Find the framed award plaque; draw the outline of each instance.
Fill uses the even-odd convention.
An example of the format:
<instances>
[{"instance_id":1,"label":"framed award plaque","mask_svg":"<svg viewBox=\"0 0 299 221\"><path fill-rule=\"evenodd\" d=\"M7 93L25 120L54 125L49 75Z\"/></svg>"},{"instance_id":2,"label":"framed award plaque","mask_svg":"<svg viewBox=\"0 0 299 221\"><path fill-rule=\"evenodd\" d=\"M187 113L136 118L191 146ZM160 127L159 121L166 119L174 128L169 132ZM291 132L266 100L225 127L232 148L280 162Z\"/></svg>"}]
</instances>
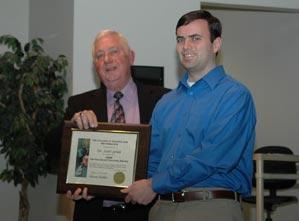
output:
<instances>
[{"instance_id":1,"label":"framed award plaque","mask_svg":"<svg viewBox=\"0 0 299 221\"><path fill-rule=\"evenodd\" d=\"M146 178L148 157L150 138L150 125L146 124L123 124L99 123L97 128L87 129L81 130L77 128L69 121L65 121L64 124L62 140L60 166L58 174L57 189L57 193L65 193L69 190L74 191L78 188L88 187L88 195L99 196L112 199L123 198L125 195L119 191L127 187L136 180Z\"/></svg>"}]
</instances>

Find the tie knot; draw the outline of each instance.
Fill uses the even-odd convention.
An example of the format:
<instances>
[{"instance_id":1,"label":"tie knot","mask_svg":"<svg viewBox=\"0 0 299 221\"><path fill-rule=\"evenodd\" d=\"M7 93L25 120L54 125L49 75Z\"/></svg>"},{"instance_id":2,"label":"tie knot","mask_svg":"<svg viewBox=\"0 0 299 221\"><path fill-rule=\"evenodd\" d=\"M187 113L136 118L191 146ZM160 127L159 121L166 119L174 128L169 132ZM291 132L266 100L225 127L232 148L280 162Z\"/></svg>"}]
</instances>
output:
<instances>
[{"instance_id":1,"label":"tie knot","mask_svg":"<svg viewBox=\"0 0 299 221\"><path fill-rule=\"evenodd\" d=\"M123 97L123 93L119 91L114 94L114 99L115 97L116 101L118 101Z\"/></svg>"}]
</instances>

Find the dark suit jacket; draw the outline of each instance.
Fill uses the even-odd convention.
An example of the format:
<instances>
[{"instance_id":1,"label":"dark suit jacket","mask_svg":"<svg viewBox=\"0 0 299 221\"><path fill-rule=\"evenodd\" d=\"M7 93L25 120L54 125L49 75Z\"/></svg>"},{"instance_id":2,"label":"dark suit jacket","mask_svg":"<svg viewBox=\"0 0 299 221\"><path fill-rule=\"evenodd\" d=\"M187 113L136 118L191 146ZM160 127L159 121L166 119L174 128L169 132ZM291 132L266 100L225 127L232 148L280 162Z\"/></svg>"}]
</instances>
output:
<instances>
[{"instance_id":1,"label":"dark suit jacket","mask_svg":"<svg viewBox=\"0 0 299 221\"><path fill-rule=\"evenodd\" d=\"M78 95L72 96L68 99L68 104L65 115L65 120L70 120L75 113L84 110L93 110L97 117L98 121L103 122L108 122L107 111L106 89L103 85L101 88L83 93ZM140 116L140 120L142 124L149 123L151 116L153 110L157 102L163 95L170 90L159 86L144 85L140 83L136 83L137 87ZM95 220L99 220L101 213L100 207L102 199L96 198L89 201L81 200L76 202L74 214L74 221L88 220L90 221ZM48 159L50 167L49 171L56 174L59 163L58 160L60 156L60 139L52 139L61 137L62 125L60 125L59 129L55 130L49 137L48 142ZM139 207L140 212L142 212Z\"/></svg>"}]
</instances>

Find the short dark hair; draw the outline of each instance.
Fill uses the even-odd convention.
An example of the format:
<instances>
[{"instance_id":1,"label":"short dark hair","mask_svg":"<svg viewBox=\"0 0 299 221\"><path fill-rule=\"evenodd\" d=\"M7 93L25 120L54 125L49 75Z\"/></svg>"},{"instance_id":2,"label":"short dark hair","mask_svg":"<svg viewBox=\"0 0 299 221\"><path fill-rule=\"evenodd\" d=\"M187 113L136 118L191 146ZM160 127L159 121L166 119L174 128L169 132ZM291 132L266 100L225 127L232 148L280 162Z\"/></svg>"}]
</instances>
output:
<instances>
[{"instance_id":1,"label":"short dark hair","mask_svg":"<svg viewBox=\"0 0 299 221\"><path fill-rule=\"evenodd\" d=\"M195 20L200 19L206 20L208 23L210 34L210 39L212 43L217 37L221 37L222 31L222 26L220 20L212 15L211 13L205 10L194 10L196 11L192 11L185 14L178 20L176 27L176 32L178 28L182 26L187 25Z\"/></svg>"}]
</instances>

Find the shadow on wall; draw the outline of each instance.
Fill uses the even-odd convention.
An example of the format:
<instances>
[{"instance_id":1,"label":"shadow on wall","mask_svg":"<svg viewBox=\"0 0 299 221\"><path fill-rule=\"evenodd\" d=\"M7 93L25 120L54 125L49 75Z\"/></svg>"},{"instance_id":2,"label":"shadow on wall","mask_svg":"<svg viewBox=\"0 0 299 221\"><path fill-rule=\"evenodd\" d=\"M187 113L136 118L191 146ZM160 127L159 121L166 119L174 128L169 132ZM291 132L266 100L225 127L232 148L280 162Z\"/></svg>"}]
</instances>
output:
<instances>
[{"instance_id":1,"label":"shadow on wall","mask_svg":"<svg viewBox=\"0 0 299 221\"><path fill-rule=\"evenodd\" d=\"M64 216L66 221L71 221L73 220L74 202L70 200L64 195L58 195L58 201L57 214L60 216Z\"/></svg>"}]
</instances>

